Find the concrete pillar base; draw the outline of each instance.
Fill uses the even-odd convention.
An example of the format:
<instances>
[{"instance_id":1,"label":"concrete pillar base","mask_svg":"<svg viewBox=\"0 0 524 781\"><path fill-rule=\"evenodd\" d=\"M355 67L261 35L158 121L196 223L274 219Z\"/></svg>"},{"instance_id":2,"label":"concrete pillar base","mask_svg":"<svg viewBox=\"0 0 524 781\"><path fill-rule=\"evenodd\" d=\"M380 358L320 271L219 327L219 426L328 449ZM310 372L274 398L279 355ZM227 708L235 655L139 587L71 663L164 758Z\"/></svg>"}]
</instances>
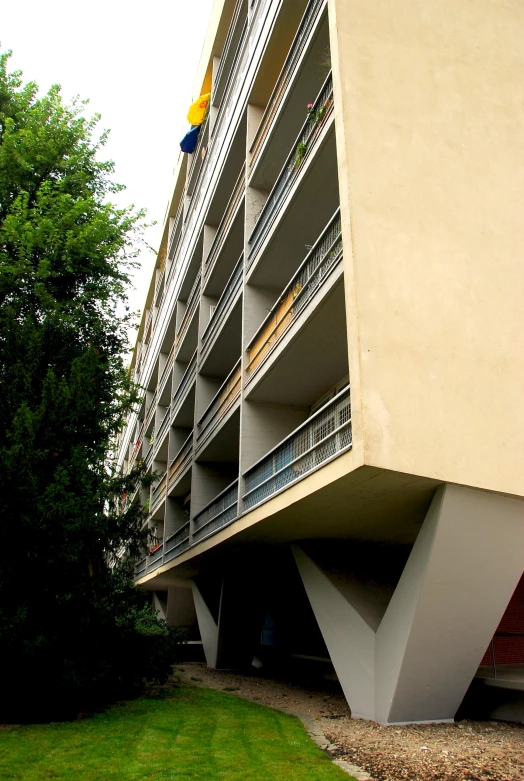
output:
<instances>
[{"instance_id":1,"label":"concrete pillar base","mask_svg":"<svg viewBox=\"0 0 524 781\"><path fill-rule=\"evenodd\" d=\"M371 719L386 724L398 724L452 721L524 569L524 506L517 500L501 495L447 484L438 489L398 583L381 618L373 608L374 592L352 585L347 587L325 569L298 547L293 550L300 574L341 684L354 716Z\"/></svg>"}]
</instances>

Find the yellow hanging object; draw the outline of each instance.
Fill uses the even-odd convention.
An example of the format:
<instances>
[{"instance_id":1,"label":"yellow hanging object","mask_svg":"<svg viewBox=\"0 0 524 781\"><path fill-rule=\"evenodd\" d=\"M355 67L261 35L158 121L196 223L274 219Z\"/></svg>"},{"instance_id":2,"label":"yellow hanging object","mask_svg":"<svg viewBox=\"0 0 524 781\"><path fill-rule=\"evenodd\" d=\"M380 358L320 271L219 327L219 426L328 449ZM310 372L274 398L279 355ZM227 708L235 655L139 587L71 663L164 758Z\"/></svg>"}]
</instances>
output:
<instances>
[{"instance_id":1,"label":"yellow hanging object","mask_svg":"<svg viewBox=\"0 0 524 781\"><path fill-rule=\"evenodd\" d=\"M209 102L210 97L210 93L202 95L191 105L188 113L187 118L191 125L196 126L201 125L204 120Z\"/></svg>"}]
</instances>

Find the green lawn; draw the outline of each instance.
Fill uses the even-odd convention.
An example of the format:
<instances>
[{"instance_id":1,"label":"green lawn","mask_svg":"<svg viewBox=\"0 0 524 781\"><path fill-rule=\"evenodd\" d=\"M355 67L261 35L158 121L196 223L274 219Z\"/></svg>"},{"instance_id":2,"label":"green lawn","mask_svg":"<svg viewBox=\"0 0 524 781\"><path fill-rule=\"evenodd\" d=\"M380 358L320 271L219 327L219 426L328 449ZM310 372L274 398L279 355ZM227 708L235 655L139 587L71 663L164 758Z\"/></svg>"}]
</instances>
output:
<instances>
[{"instance_id":1,"label":"green lawn","mask_svg":"<svg viewBox=\"0 0 524 781\"><path fill-rule=\"evenodd\" d=\"M38 725L0 730L0 779L75 781L214 781L219 778L229 781L348 781L349 776L330 762L329 758L310 740L298 719L236 697L206 689L176 688L163 699L142 699L122 704L102 714L78 722Z\"/></svg>"}]
</instances>

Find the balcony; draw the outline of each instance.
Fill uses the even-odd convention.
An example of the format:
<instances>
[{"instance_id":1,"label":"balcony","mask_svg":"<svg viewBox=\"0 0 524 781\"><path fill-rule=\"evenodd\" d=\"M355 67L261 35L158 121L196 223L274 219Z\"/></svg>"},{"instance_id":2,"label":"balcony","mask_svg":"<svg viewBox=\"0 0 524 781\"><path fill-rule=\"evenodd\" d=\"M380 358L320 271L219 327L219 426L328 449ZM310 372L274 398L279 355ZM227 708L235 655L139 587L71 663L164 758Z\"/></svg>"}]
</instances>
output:
<instances>
[{"instance_id":1,"label":"balcony","mask_svg":"<svg viewBox=\"0 0 524 781\"><path fill-rule=\"evenodd\" d=\"M180 382L173 395L170 407L171 413L171 422L175 421L178 413L185 400L190 389L195 382L197 366L197 351L195 351L182 377Z\"/></svg>"},{"instance_id":2,"label":"balcony","mask_svg":"<svg viewBox=\"0 0 524 781\"><path fill-rule=\"evenodd\" d=\"M286 125L291 125L296 114L297 108L306 105L311 94L311 87L318 89L318 56L319 50L326 50L329 46L329 36L327 32L322 35L313 55L307 65L300 84L296 90L290 88L293 82L297 78L297 74L321 12L325 5L325 0L310 0L270 97L250 148L251 157L250 162L250 167L253 171L258 164L261 156L261 152L271 133L276 130L276 118L285 108L289 109ZM279 137L282 138L282 129L279 127ZM290 98L290 92L295 93Z\"/></svg>"},{"instance_id":3,"label":"balcony","mask_svg":"<svg viewBox=\"0 0 524 781\"><path fill-rule=\"evenodd\" d=\"M169 492L175 486L192 462L193 450L193 432L191 432L171 462L169 468L168 484Z\"/></svg>"},{"instance_id":4,"label":"balcony","mask_svg":"<svg viewBox=\"0 0 524 781\"><path fill-rule=\"evenodd\" d=\"M156 484L152 488L151 498L150 513L152 514L156 508L166 496L167 484L167 471L165 471Z\"/></svg>"},{"instance_id":5,"label":"balcony","mask_svg":"<svg viewBox=\"0 0 524 781\"><path fill-rule=\"evenodd\" d=\"M250 249L247 261L247 269L251 268L282 206L295 182L299 177L308 160L316 146L316 143L333 112L333 88L332 75L330 72L320 92L315 101L304 124L272 189L249 238Z\"/></svg>"},{"instance_id":6,"label":"balcony","mask_svg":"<svg viewBox=\"0 0 524 781\"><path fill-rule=\"evenodd\" d=\"M238 478L216 497L202 510L195 516L194 521L193 544L200 541L226 525L235 519L238 514Z\"/></svg>"},{"instance_id":7,"label":"balcony","mask_svg":"<svg viewBox=\"0 0 524 781\"><path fill-rule=\"evenodd\" d=\"M254 465L244 473L245 492L243 496L244 512L265 501L351 447L352 441L350 391L347 387L339 393Z\"/></svg>"},{"instance_id":8,"label":"balcony","mask_svg":"<svg viewBox=\"0 0 524 781\"><path fill-rule=\"evenodd\" d=\"M207 257L205 261L204 270L204 279L206 282L226 241L230 229L235 220L244 197L245 191L245 164L242 168L235 184L223 216L219 224Z\"/></svg>"},{"instance_id":9,"label":"balcony","mask_svg":"<svg viewBox=\"0 0 524 781\"><path fill-rule=\"evenodd\" d=\"M215 430L225 418L228 412L232 409L236 402L240 398L241 388L241 363L239 360L220 388L203 415L198 422L197 427L197 447L200 448L209 438Z\"/></svg>"},{"instance_id":10,"label":"balcony","mask_svg":"<svg viewBox=\"0 0 524 781\"><path fill-rule=\"evenodd\" d=\"M242 287L243 267L243 253L239 259L217 303L213 314L202 335L201 342L201 353L200 360L202 365L204 364L211 347L227 319L240 292Z\"/></svg>"},{"instance_id":11,"label":"balcony","mask_svg":"<svg viewBox=\"0 0 524 781\"><path fill-rule=\"evenodd\" d=\"M199 271L195 279L187 299L185 311L181 322L176 334L175 343L175 355L178 357L184 344L186 336L189 334L192 325L195 319L194 316L197 310L200 299L200 292L201 272ZM191 355L194 350L191 350Z\"/></svg>"},{"instance_id":12,"label":"balcony","mask_svg":"<svg viewBox=\"0 0 524 781\"><path fill-rule=\"evenodd\" d=\"M330 274L342 260L342 244L340 210L334 216L304 260L278 300L272 308L248 348L247 383L251 379L280 342L326 280Z\"/></svg>"},{"instance_id":13,"label":"balcony","mask_svg":"<svg viewBox=\"0 0 524 781\"><path fill-rule=\"evenodd\" d=\"M173 534L165 539L164 546L164 552L163 563L166 563L179 555L189 547L190 541L189 531L190 529L190 523L188 522Z\"/></svg>"}]
</instances>

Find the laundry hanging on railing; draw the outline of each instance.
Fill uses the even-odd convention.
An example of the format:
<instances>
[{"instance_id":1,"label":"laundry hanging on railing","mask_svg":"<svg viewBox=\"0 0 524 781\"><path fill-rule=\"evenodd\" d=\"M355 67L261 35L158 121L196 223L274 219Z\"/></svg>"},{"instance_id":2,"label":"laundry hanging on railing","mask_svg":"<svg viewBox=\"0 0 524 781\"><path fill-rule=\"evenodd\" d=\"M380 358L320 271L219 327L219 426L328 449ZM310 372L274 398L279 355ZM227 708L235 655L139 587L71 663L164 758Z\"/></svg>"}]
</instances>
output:
<instances>
[{"instance_id":1,"label":"laundry hanging on railing","mask_svg":"<svg viewBox=\"0 0 524 781\"><path fill-rule=\"evenodd\" d=\"M191 105L187 115L187 119L193 126L202 124L207 114L210 96L210 92L202 95Z\"/></svg>"},{"instance_id":2,"label":"laundry hanging on railing","mask_svg":"<svg viewBox=\"0 0 524 781\"><path fill-rule=\"evenodd\" d=\"M191 154L193 153L197 144L199 134L201 127L200 125L196 125L191 128L185 135L180 142L180 147L183 152Z\"/></svg>"}]
</instances>

